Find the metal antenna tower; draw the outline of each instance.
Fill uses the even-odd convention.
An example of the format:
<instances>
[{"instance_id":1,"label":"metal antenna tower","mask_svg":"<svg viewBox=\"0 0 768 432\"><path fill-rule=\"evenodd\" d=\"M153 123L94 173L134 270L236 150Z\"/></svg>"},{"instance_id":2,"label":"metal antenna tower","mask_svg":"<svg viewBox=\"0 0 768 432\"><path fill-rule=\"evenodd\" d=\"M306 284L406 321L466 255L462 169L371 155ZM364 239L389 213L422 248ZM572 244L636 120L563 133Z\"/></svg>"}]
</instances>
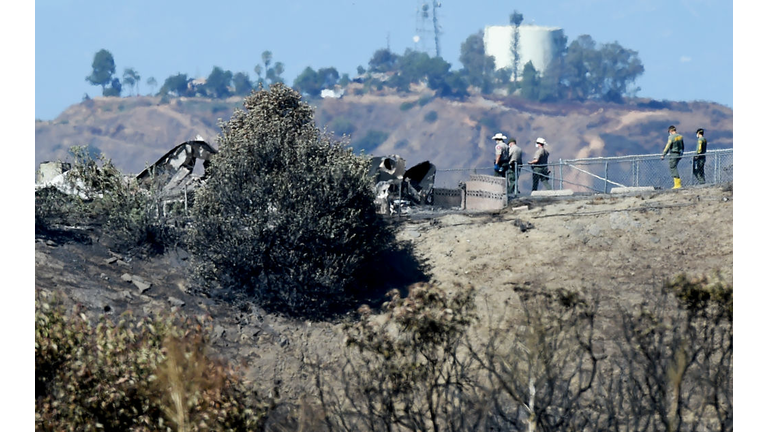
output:
<instances>
[{"instance_id":1,"label":"metal antenna tower","mask_svg":"<svg viewBox=\"0 0 768 432\"><path fill-rule=\"evenodd\" d=\"M416 34L413 38L414 42L414 50L424 52L432 52L427 47L427 38L434 38L435 47L434 54L439 57L441 54L439 37L442 33L442 29L438 21L437 8L441 7L442 3L436 0L433 0L431 6L431 13L428 0L417 0L416 15ZM432 23L429 23L430 15Z\"/></svg>"},{"instance_id":2,"label":"metal antenna tower","mask_svg":"<svg viewBox=\"0 0 768 432\"><path fill-rule=\"evenodd\" d=\"M437 8L442 6L441 2L436 1L438 0L433 0L432 11L433 19L433 23L435 46L436 58L441 56L440 48L439 37L442 32L441 27L438 22Z\"/></svg>"},{"instance_id":3,"label":"metal antenna tower","mask_svg":"<svg viewBox=\"0 0 768 432\"><path fill-rule=\"evenodd\" d=\"M413 36L414 46L414 50L423 52L427 51L426 46L426 41L428 36L429 30L427 29L429 16L429 6L426 0L417 0L415 12L416 13L415 20L415 35Z\"/></svg>"}]
</instances>

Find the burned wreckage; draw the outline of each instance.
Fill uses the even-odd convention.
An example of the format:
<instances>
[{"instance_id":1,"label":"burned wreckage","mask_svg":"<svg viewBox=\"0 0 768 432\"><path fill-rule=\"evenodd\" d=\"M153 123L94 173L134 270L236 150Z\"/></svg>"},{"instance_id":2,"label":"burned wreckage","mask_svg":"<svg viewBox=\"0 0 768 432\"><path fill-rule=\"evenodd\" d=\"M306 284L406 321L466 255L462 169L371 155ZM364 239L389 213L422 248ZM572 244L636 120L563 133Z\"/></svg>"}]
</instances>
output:
<instances>
[{"instance_id":1,"label":"burned wreckage","mask_svg":"<svg viewBox=\"0 0 768 432\"><path fill-rule=\"evenodd\" d=\"M156 185L161 187L161 196L169 198L180 197L187 191L195 188L205 179L207 174L204 170L208 168L211 157L218 152L199 136L194 140L183 142L169 151L156 162L139 173L135 178L139 183L146 186ZM199 177L191 175L195 167L197 159L203 159L203 175Z\"/></svg>"},{"instance_id":2,"label":"burned wreckage","mask_svg":"<svg viewBox=\"0 0 768 432\"><path fill-rule=\"evenodd\" d=\"M422 162L406 170L406 160L396 155L389 156L372 158L369 173L375 183L375 205L379 214L398 214L407 213L409 205L425 205L432 204L432 192L436 167L428 161ZM139 182L148 185L162 185L161 196L167 200L183 200L187 203L187 194L192 191L204 181L211 156L218 152L198 136L197 139L180 144L160 158L156 163L146 168L136 177ZM198 158L203 160L203 175L199 177L190 175Z\"/></svg>"},{"instance_id":3,"label":"burned wreckage","mask_svg":"<svg viewBox=\"0 0 768 432\"><path fill-rule=\"evenodd\" d=\"M174 202L182 202L186 210L195 189L204 183L212 156L218 151L198 135L195 139L183 142L174 147L152 164L135 176L135 180L146 189L155 191L163 204L163 214L167 205ZM433 189L436 167L427 160L407 169L405 159L397 155L371 157L368 175L373 179L374 185L376 212L380 214L387 215L407 213L411 205L433 205ZM36 185L36 189L52 186L66 194L78 194L87 199L79 187L67 178L70 164L61 162L45 162L40 165ZM198 158L202 160L203 175L192 175Z\"/></svg>"},{"instance_id":4,"label":"burned wreckage","mask_svg":"<svg viewBox=\"0 0 768 432\"><path fill-rule=\"evenodd\" d=\"M382 157L372 157L368 176L373 177L375 184L375 201L377 213L386 215L407 213L410 205L431 205L433 201L433 188L436 169L435 165L428 161L424 161L406 170L406 160L397 155L391 155Z\"/></svg>"},{"instance_id":5,"label":"burned wreckage","mask_svg":"<svg viewBox=\"0 0 768 432\"><path fill-rule=\"evenodd\" d=\"M155 191L163 206L163 212L167 204L175 201L183 202L186 209L188 202L189 194L204 182L207 174L205 171L209 165L210 159L217 151L202 138L198 135L194 140L186 141L174 147L155 162L140 172L134 179L145 189ZM77 195L84 199L88 199L102 195L99 191L93 191L86 187L81 179L74 180L70 176L71 163L62 162L42 162L38 172L36 182L36 190L52 187L65 194L72 195ZM203 175L192 175L197 159L203 159Z\"/></svg>"},{"instance_id":6,"label":"burned wreckage","mask_svg":"<svg viewBox=\"0 0 768 432\"><path fill-rule=\"evenodd\" d=\"M406 160L396 155L381 157L372 157L368 176L373 177L375 184L375 202L378 214L405 213L410 205L423 205L432 203L432 191L436 169L429 161L424 161L406 170ZM169 200L187 198L187 193L193 190L205 180L210 158L218 152L199 136L197 139L180 144L168 152L155 163L138 174L136 178L140 183L147 185L162 185L161 196ZM203 159L203 176L191 176L197 159Z\"/></svg>"},{"instance_id":7,"label":"burned wreckage","mask_svg":"<svg viewBox=\"0 0 768 432\"><path fill-rule=\"evenodd\" d=\"M422 162L408 169L405 168L405 159L395 155L380 157L372 157L368 175L374 179L375 204L377 213L386 215L407 213L410 205L432 205L432 189L435 179L436 166L427 161ZM189 193L198 187L205 179L206 173L199 177L190 175L198 158L203 160L203 170L207 168L212 155L216 154L216 150L200 138L179 144L153 164L140 173L136 178L140 183L148 185L162 185L161 196L167 201L183 201L186 205Z\"/></svg>"}]
</instances>

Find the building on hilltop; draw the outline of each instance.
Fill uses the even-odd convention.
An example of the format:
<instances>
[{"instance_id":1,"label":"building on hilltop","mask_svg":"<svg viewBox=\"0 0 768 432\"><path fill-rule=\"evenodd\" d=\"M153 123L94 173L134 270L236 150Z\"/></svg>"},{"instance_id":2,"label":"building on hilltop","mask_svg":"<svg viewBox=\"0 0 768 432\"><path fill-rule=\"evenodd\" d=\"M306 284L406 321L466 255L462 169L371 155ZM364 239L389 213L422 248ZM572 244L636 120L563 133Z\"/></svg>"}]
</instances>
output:
<instances>
[{"instance_id":1,"label":"building on hilltop","mask_svg":"<svg viewBox=\"0 0 768 432\"><path fill-rule=\"evenodd\" d=\"M517 80L521 79L524 65L531 61L537 72L543 73L554 58L564 50L566 40L562 29L555 27L547 27L532 25L519 25L518 30L518 49ZM486 26L484 32L484 47L486 55L494 57L496 70L508 67L512 70L514 63L513 47L515 25L505 25L503 26ZM512 81L515 75L513 70Z\"/></svg>"}]
</instances>

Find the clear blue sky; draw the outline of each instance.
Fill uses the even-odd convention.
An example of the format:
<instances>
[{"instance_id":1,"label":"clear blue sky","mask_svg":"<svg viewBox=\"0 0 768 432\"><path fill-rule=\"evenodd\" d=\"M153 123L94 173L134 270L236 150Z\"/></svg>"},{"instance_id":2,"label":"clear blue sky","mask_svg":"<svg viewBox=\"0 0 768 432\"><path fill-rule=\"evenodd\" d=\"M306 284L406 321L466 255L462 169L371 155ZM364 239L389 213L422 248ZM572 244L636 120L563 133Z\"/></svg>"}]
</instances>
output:
<instances>
[{"instance_id":1,"label":"clear blue sky","mask_svg":"<svg viewBox=\"0 0 768 432\"><path fill-rule=\"evenodd\" d=\"M39 0L35 2L35 118L51 120L72 104L80 102L84 94L101 96L101 89L86 82L95 52L103 48L113 53L120 78L125 67L133 67L141 75L140 91L147 93L146 79L153 76L161 85L168 76L182 72L191 77L207 76L215 65L233 72L248 72L251 78L264 50L271 50L274 60L285 63L284 79L290 84L307 65L315 69L332 66L353 77L358 65L366 66L374 51L388 45L396 54L413 47L418 22L416 10L424 0L291 0L206 2L198 1L156 1L106 2L102 0ZM718 0L576 0L466 1L444 0L437 13L442 26L441 55L456 69L463 67L459 61L460 45L467 37L489 25L506 25L514 8L524 15L525 23L561 27L570 41L587 33L598 43L616 42L638 52L646 71L639 80L640 96L674 100L705 100L733 106L733 2Z\"/></svg>"}]
</instances>

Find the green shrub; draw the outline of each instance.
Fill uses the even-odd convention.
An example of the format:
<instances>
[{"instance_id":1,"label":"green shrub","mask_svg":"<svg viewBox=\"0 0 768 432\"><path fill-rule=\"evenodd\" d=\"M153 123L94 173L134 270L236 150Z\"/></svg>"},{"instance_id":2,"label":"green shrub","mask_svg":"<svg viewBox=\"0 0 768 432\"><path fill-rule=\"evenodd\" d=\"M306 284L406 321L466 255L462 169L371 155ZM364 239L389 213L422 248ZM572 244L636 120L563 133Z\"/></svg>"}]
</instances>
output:
<instances>
[{"instance_id":1,"label":"green shrub","mask_svg":"<svg viewBox=\"0 0 768 432\"><path fill-rule=\"evenodd\" d=\"M77 430L136 431L163 430L191 431L207 430L260 430L269 407L241 383L231 368L209 358L206 352L210 327L203 319L192 321L167 317L136 319L124 315L116 324L102 316L95 327L89 323L86 315L77 310L68 313L44 294L37 292L35 303L35 429L42 431Z\"/></svg>"},{"instance_id":2,"label":"green shrub","mask_svg":"<svg viewBox=\"0 0 768 432\"><path fill-rule=\"evenodd\" d=\"M438 116L437 112L433 110L425 114L424 119L425 121L429 123L433 123L437 120Z\"/></svg>"},{"instance_id":3,"label":"green shrub","mask_svg":"<svg viewBox=\"0 0 768 432\"><path fill-rule=\"evenodd\" d=\"M407 139L401 139L395 144L394 148L400 150L400 149L404 149L408 147L410 143L409 142Z\"/></svg>"},{"instance_id":4,"label":"green shrub","mask_svg":"<svg viewBox=\"0 0 768 432\"><path fill-rule=\"evenodd\" d=\"M300 99L299 93L282 84L275 84L268 89L256 92L245 98L243 110L237 109L230 120L222 125L219 151L210 162L207 184L198 191L191 211L193 223L190 233L190 244L202 290L220 287L253 296L265 309L297 316L326 316L334 306L347 306L354 297L352 289L362 265L385 247L393 233L376 217L371 180L367 175L369 160L355 154L342 143L332 141L314 125L314 113L311 107Z\"/></svg>"},{"instance_id":5,"label":"green shrub","mask_svg":"<svg viewBox=\"0 0 768 432\"><path fill-rule=\"evenodd\" d=\"M491 130L495 130L499 128L498 125L498 119L494 116L483 116L479 121L480 124Z\"/></svg>"},{"instance_id":6,"label":"green shrub","mask_svg":"<svg viewBox=\"0 0 768 432\"><path fill-rule=\"evenodd\" d=\"M413 108L416 104L415 102L411 101L406 101L408 102L404 102L401 104L399 109L402 111L407 111Z\"/></svg>"},{"instance_id":7,"label":"green shrub","mask_svg":"<svg viewBox=\"0 0 768 432\"><path fill-rule=\"evenodd\" d=\"M212 114L215 114L228 111L229 107L225 104L220 103L216 103L211 106L210 110Z\"/></svg>"},{"instance_id":8,"label":"green shrub","mask_svg":"<svg viewBox=\"0 0 768 432\"><path fill-rule=\"evenodd\" d=\"M389 134L385 132L377 130L369 130L366 135L359 139L351 143L351 147L357 152L364 152L369 153L371 152L385 141L386 141L389 136Z\"/></svg>"},{"instance_id":9,"label":"green shrub","mask_svg":"<svg viewBox=\"0 0 768 432\"><path fill-rule=\"evenodd\" d=\"M335 135L339 136L346 135L350 135L356 130L356 126L351 121L344 117L336 117L330 124L330 129Z\"/></svg>"}]
</instances>

